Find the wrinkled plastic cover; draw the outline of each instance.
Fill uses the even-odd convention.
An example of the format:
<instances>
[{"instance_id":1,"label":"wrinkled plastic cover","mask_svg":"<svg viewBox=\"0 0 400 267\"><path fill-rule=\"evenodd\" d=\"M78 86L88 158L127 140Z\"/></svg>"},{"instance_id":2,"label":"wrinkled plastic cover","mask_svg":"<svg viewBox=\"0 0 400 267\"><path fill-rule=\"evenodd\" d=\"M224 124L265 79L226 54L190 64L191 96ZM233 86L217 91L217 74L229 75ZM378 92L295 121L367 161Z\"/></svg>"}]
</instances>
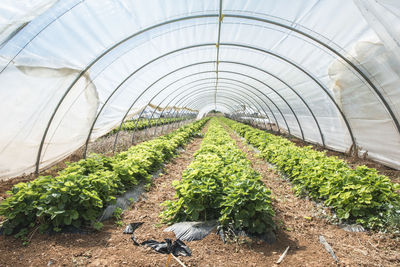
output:
<instances>
[{"instance_id":1,"label":"wrinkled plastic cover","mask_svg":"<svg viewBox=\"0 0 400 267\"><path fill-rule=\"evenodd\" d=\"M352 145L350 132L337 107L341 109L349 124L361 153L392 167L400 168L400 138L390 110L396 119L400 120L399 87L400 44L400 2L393 0L265 0L223 0L221 29L219 33L219 1L213 0L136 1L116 0L75 0L53 1L4 1L0 3L0 65L0 123L0 177L5 178L32 172L35 168L41 142L44 140L39 159L41 170L64 158L83 145L91 132L90 139L94 140L120 124L124 120L135 117L143 108L150 105L163 108L166 116L182 116L190 109L203 114L215 108L228 113L238 113L243 106L248 116L256 114L275 124L282 130L310 142L322 144L322 137L327 147L340 151L348 151ZM321 43L333 48L352 62L369 78L386 101L386 107L377 94L356 71ZM220 46L216 45L220 32Z\"/></svg>"},{"instance_id":2,"label":"wrinkled plastic cover","mask_svg":"<svg viewBox=\"0 0 400 267\"><path fill-rule=\"evenodd\" d=\"M28 23L51 7L57 0L2 0L0 7L0 46L14 35Z\"/></svg>"}]
</instances>

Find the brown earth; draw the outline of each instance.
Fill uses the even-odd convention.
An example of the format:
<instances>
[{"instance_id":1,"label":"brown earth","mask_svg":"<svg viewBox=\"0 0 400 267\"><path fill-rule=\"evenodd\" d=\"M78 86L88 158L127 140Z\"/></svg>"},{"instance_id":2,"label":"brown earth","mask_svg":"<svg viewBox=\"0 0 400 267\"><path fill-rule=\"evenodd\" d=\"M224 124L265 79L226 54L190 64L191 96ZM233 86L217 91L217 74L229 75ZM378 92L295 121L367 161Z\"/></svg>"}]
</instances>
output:
<instances>
[{"instance_id":1,"label":"brown earth","mask_svg":"<svg viewBox=\"0 0 400 267\"><path fill-rule=\"evenodd\" d=\"M149 249L134 246L129 236L122 233L124 227L118 227L111 221L106 221L102 231L85 234L70 234L64 233L51 235L36 233L32 237L28 246L23 246L22 241L10 236L0 236L0 266L117 266L125 265L130 266L164 266L166 261L166 255L156 253ZM146 223L136 231L137 240L141 241L149 239L162 240L166 238L174 238L173 233L166 233L162 231L167 226L161 225L158 215L161 211L160 203L165 200L173 198L175 191L171 184L173 180L180 179L182 173L191 162L193 153L199 148L202 138L195 138L177 157L167 164L159 178L155 179L151 188L131 209L124 212L123 217L123 225L139 221ZM177 266L175 263L169 266Z\"/></svg>"},{"instance_id":2,"label":"brown earth","mask_svg":"<svg viewBox=\"0 0 400 267\"><path fill-rule=\"evenodd\" d=\"M186 266L273 266L286 247L291 246L288 254L280 265L285 266L327 266L338 265L319 242L319 236L323 235L335 252L341 266L400 266L400 242L388 235L368 232L358 233L349 233L330 223L323 212L329 213L328 210L316 207L311 201L294 197L288 182L280 178L263 160L259 159L254 151L231 132L239 147L246 152L255 169L262 175L263 180L273 193L273 205L276 212L275 220L278 227L276 244L270 245L256 241L242 244L234 243L224 244L214 232L201 241L186 242L192 251L192 257L179 257ZM123 229L109 220L101 231L87 234L61 234L51 235L35 233L28 246L22 246L21 241L11 237L0 236L0 266L166 266L167 255L157 253L147 248L134 246L129 235L122 234ZM145 222L135 233L139 242L149 239L162 241L165 237L175 239L172 233L162 232L167 227L161 223L158 216L162 209L160 203L168 199L173 199L175 191L171 185L172 180L180 179L182 173L192 161L193 154L200 146L201 138L195 138L177 157L166 165L161 176L155 180L150 190L129 210L125 211L122 219L124 226L131 222ZM173 258L168 266L180 266Z\"/></svg>"},{"instance_id":3,"label":"brown earth","mask_svg":"<svg viewBox=\"0 0 400 267\"><path fill-rule=\"evenodd\" d=\"M276 213L275 218L278 227L277 236L278 242L270 248L274 251L282 251L285 247L290 246L290 250L281 265L286 266L325 266L336 265L334 260L319 241L319 236L322 235L331 246L339 260L339 265L350 266L400 266L400 238L391 235L371 232L347 232L329 222L329 210L320 206L316 205L311 201L306 199L296 197L292 192L290 183L282 178L261 159L257 157L257 153L240 138L230 130L232 136L236 141L238 146L246 153L248 158L253 163L253 168L261 174L267 187L271 189L273 197L273 206Z\"/></svg>"}]
</instances>

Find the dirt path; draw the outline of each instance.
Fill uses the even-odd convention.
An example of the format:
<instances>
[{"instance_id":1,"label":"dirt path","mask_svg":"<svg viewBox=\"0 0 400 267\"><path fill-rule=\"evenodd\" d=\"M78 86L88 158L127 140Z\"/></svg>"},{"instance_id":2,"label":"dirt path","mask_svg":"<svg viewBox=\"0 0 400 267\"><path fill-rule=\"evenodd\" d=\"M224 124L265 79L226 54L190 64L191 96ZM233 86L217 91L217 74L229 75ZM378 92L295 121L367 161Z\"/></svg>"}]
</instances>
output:
<instances>
[{"instance_id":1,"label":"dirt path","mask_svg":"<svg viewBox=\"0 0 400 267\"><path fill-rule=\"evenodd\" d=\"M112 221L108 221L100 232L87 234L59 234L55 235L37 234L33 237L29 246L23 247L21 241L9 236L0 236L0 266L87 266L119 266L123 265L134 266L157 266L165 265L166 256L143 248L134 246L129 235L122 234L124 227L117 227ZM160 227L158 215L161 210L160 203L168 199L172 199L175 193L171 183L174 179L179 179L183 171L192 160L193 153L199 148L202 138L195 138L178 156L166 165L161 176L155 180L150 190L131 209L124 212L123 219L123 225L136 221L142 221L146 223L137 231L137 240L145 240L150 238L158 240L169 237L174 238L172 233L164 233Z\"/></svg>"},{"instance_id":2,"label":"dirt path","mask_svg":"<svg viewBox=\"0 0 400 267\"><path fill-rule=\"evenodd\" d=\"M324 220L314 216L313 205L308 201L299 199L293 196L287 182L282 181L275 173L267 169L265 162L255 157L254 153L234 135L238 145L248 153L248 157L254 164L254 168L262 174L267 184L274 191L275 197L274 206L277 213L277 221L284 221L285 225L280 225L277 235L278 241L273 246L260 242L251 242L240 245L235 243L231 244L224 244L214 232L201 241L186 242L192 251L192 257L179 257L188 266L272 266L287 246L291 247L288 255L280 265L285 266L325 266L336 265L318 241L319 234L323 234L336 252L341 262L353 265L376 265L393 266L397 264L395 250L400 248L394 241L376 234L369 236L365 233L347 233L328 223ZM10 237L0 236L0 266L165 266L167 255L157 253L149 249L134 246L129 235L122 234L123 227L118 227L110 220L100 232L87 234L67 234L47 235L37 234L33 237L29 246L25 247L21 245L21 241ZM160 240L167 238L175 239L173 234L162 232L167 227L160 223L159 214L162 209L160 205L163 201L174 197L175 191L171 185L172 180L180 179L182 173L193 159L193 153L199 148L202 138L196 138L172 161L166 165L162 176L156 179L149 192L130 209L124 213L123 220L124 226L131 222L145 222L143 226L136 230L135 235L139 242L149 239ZM170 266L180 266L172 260ZM311 220L305 219L304 216L311 216Z\"/></svg>"},{"instance_id":3,"label":"dirt path","mask_svg":"<svg viewBox=\"0 0 400 267\"><path fill-rule=\"evenodd\" d=\"M338 227L329 223L323 213L329 211L320 207L315 206L312 202L306 199L301 199L295 196L292 191L289 183L281 178L276 172L269 168L265 161L257 157L257 153L240 138L235 133L230 130L231 137L235 139L239 147L247 154L247 158L253 163L253 168L261 174L267 187L271 189L274 197L273 205L276 212L275 220L279 228L277 234L277 243L270 248L273 251L282 251L285 247L290 246L290 251L280 266L326 266L337 265L333 259L319 242L319 236L323 235L327 241L332 247L341 264L347 266L400 266L400 240L391 239L393 236L368 232L356 233L346 232Z\"/></svg>"}]
</instances>

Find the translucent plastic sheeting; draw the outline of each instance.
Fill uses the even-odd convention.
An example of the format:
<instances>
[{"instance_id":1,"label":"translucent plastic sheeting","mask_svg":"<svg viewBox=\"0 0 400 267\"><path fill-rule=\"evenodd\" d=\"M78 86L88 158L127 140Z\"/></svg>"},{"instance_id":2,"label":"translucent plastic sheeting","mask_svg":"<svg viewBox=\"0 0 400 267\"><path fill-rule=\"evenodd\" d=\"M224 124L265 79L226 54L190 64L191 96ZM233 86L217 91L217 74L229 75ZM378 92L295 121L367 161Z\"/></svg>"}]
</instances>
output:
<instances>
[{"instance_id":1,"label":"translucent plastic sheeting","mask_svg":"<svg viewBox=\"0 0 400 267\"><path fill-rule=\"evenodd\" d=\"M333 89L337 100L354 127L357 131L357 143L360 149L361 156L365 153L381 162L394 166L396 165L400 156L400 151L397 146L400 142L400 136L390 134L393 130L393 122L387 118L386 113L378 101L377 103L372 96L364 91L361 84L344 70L338 62L333 62L329 70L331 78L334 82ZM391 68L390 59L390 54L381 43L365 42L358 42L354 48L354 57L357 58L358 62L368 69L373 78L380 81L384 86L384 92L391 100L391 104L395 107L400 107L400 79L396 79L397 73ZM382 146L385 147L385 154L382 153ZM398 115L398 109L395 110Z\"/></svg>"},{"instance_id":2,"label":"translucent plastic sheeting","mask_svg":"<svg viewBox=\"0 0 400 267\"><path fill-rule=\"evenodd\" d=\"M220 1L177 0L171 1L154 0L140 1L103 0L67 0L63 1L31 1L21 9L19 1L0 3L0 22L5 21L0 40L7 40L0 48L0 98L5 100L0 118L4 130L0 135L0 177L9 177L32 171L35 165L44 169L84 144L89 135L92 141L128 119L137 116L146 105L188 107L199 110L199 116L216 107L227 112L237 112L242 105L278 124L280 128L308 141L323 144L338 151L348 151L354 141L373 158L393 167L400 168L399 116L400 108L398 89L399 79L399 2L391 0L278 0L223 0L221 13L225 16L219 23ZM11 21L14 17L27 18L25 27Z\"/></svg>"},{"instance_id":3,"label":"translucent plastic sheeting","mask_svg":"<svg viewBox=\"0 0 400 267\"><path fill-rule=\"evenodd\" d=\"M3 0L0 7L0 46L18 32L18 30L24 27L28 23L51 7L57 0Z\"/></svg>"},{"instance_id":4,"label":"translucent plastic sheeting","mask_svg":"<svg viewBox=\"0 0 400 267\"><path fill-rule=\"evenodd\" d=\"M77 74L77 70L65 68L61 69L55 69L40 67L17 66L13 65L0 75L0 83L3 88L1 92L0 119L3 124L0 133L1 146L0 161L0 173L4 176L15 176L25 172L32 172L35 168L36 158L43 133L47 123L48 113L48 109L54 109L63 91L58 88L68 86ZM55 119L56 123L49 130L49 134L52 138L51 144L45 143L44 149L46 157L42 158L44 167L66 157L82 145L88 124L92 121L96 113L98 102L97 93L94 86L86 87L88 80L86 76L77 83L60 108L61 113ZM12 90L4 90L4 88L12 88ZM14 132L10 129L20 129ZM62 131L55 130L60 127ZM82 94L82 88L86 88ZM58 134L53 136L55 132Z\"/></svg>"}]
</instances>

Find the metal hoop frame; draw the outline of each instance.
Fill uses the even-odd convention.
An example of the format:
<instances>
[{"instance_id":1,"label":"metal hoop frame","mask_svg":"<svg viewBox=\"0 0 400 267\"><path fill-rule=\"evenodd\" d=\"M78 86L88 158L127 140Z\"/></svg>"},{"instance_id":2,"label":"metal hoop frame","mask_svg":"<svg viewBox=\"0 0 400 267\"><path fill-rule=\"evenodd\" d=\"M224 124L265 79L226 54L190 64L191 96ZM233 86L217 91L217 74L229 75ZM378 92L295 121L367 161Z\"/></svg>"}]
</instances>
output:
<instances>
[{"instance_id":1,"label":"metal hoop frame","mask_svg":"<svg viewBox=\"0 0 400 267\"><path fill-rule=\"evenodd\" d=\"M286 25L282 23L268 19L251 16L232 14L223 14L224 17L228 17L256 21L277 26L280 27L285 28L303 36L321 45L340 58L359 74L362 79L368 84L388 112L398 132L400 133L400 124L390 106L379 90L371 80L367 76L364 72L337 50L323 41L293 26ZM89 63L85 69L77 76L64 93L60 99L48 122L43 135L42 138L37 156L36 167L36 172L38 172L40 162L41 154L47 134L54 118L62 103L73 87L78 81L91 67L108 53L122 44L138 35L159 27L181 21L199 18L221 17L221 14L203 14L205 15L189 16L183 17L170 20L154 25L139 31L116 43L102 53ZM356 145L355 139L352 132L349 124L342 111L338 109L350 133L353 145ZM316 77L311 79L320 84ZM223 44L219 44L219 46ZM337 107L337 103L335 102Z\"/></svg>"}]
</instances>

